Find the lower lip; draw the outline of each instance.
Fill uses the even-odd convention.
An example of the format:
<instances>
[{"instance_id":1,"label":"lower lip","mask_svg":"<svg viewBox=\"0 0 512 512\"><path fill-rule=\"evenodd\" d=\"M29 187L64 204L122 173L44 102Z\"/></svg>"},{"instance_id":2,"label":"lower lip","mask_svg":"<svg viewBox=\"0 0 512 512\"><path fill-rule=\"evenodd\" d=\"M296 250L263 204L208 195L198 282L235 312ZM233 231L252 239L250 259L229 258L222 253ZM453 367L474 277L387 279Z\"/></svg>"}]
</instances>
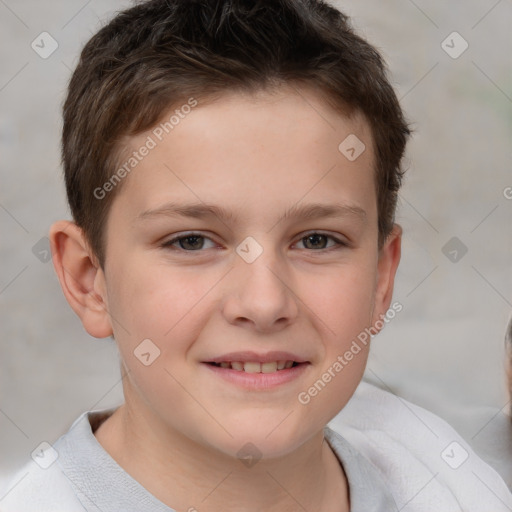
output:
<instances>
[{"instance_id":1,"label":"lower lip","mask_svg":"<svg viewBox=\"0 0 512 512\"><path fill-rule=\"evenodd\" d=\"M202 363L215 374L229 382L250 390L269 390L290 382L296 379L304 373L309 365L309 363L301 363L294 367L287 369L280 370L270 373L250 373L243 371L228 369L212 365L207 363Z\"/></svg>"}]
</instances>

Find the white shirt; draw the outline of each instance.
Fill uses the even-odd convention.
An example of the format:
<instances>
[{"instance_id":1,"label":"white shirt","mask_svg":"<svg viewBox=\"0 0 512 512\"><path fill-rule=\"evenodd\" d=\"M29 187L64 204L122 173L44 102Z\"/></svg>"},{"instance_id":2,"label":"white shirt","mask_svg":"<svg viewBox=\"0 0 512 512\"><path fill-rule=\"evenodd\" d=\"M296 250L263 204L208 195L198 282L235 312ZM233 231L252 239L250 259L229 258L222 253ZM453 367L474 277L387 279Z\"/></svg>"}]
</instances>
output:
<instances>
[{"instance_id":1,"label":"white shirt","mask_svg":"<svg viewBox=\"0 0 512 512\"><path fill-rule=\"evenodd\" d=\"M324 430L325 437L345 470L349 484L351 512L456 512L512 512L512 496L500 476L479 458L473 452L448 424L429 412L363 381L343 411ZM99 444L93 432L113 411L90 411L81 415L67 432L50 448L20 470L0 492L0 512L6 512L175 512L171 508L160 502L121 468Z\"/></svg>"}]
</instances>

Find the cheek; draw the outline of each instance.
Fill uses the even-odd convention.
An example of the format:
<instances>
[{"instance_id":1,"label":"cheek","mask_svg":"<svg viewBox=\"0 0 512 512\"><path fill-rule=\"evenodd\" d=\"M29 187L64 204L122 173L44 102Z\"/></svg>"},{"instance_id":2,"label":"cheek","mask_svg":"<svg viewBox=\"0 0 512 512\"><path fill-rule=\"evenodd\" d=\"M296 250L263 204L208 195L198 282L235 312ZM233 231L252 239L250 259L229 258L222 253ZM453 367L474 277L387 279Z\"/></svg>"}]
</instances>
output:
<instances>
[{"instance_id":1,"label":"cheek","mask_svg":"<svg viewBox=\"0 0 512 512\"><path fill-rule=\"evenodd\" d=\"M347 267L326 277L323 286L317 286L312 301L314 309L329 328L330 336L336 340L334 345L340 348L350 339L356 336L363 329L370 326L374 297L376 289L375 284L376 273L374 267L371 264Z\"/></svg>"},{"instance_id":2,"label":"cheek","mask_svg":"<svg viewBox=\"0 0 512 512\"><path fill-rule=\"evenodd\" d=\"M191 346L203 327L202 319L207 318L205 297L217 280L204 275L192 277L191 273L181 272L154 263L150 265L134 265L130 268L120 269L116 275L112 274L111 287L109 291L112 307L110 313L115 326L115 337L122 361L129 374L130 389L137 389L136 395L151 405L154 410L167 411L179 410L197 414L188 394L183 389L179 382L186 382L186 367L183 363ZM187 383L187 390L192 393L196 392L192 383ZM129 279L122 278L126 274Z\"/></svg>"},{"instance_id":3,"label":"cheek","mask_svg":"<svg viewBox=\"0 0 512 512\"><path fill-rule=\"evenodd\" d=\"M317 379L306 392L306 398L311 400L311 409L334 415L343 407L361 380L367 361L370 343L369 329L371 325L372 304L375 291L375 269L370 262L366 265L363 264L342 269L325 280L324 285L317 288L311 303L318 317L318 327L323 333L324 356L317 375Z\"/></svg>"},{"instance_id":4,"label":"cheek","mask_svg":"<svg viewBox=\"0 0 512 512\"><path fill-rule=\"evenodd\" d=\"M196 307L214 286L218 280L218 276L210 276L204 272L198 275L197 271L192 273L182 269L178 270L162 264L152 262L147 264L132 265L116 275L111 276L113 285L109 291L112 307L110 312L114 321L118 320L126 329L122 330L121 335L126 335L126 330L135 336L154 337L162 340L173 335L176 330L190 315L195 316Z\"/></svg>"},{"instance_id":5,"label":"cheek","mask_svg":"<svg viewBox=\"0 0 512 512\"><path fill-rule=\"evenodd\" d=\"M318 315L318 329L322 329L324 335L322 340L324 352L316 373L297 398L299 404L303 411L312 417L320 418L327 423L346 405L362 378L368 358L370 343L369 329L371 325L371 299L375 288L373 279L374 273L354 271L349 274L330 280L329 285L324 288L324 293L317 292L315 298Z\"/></svg>"},{"instance_id":6,"label":"cheek","mask_svg":"<svg viewBox=\"0 0 512 512\"><path fill-rule=\"evenodd\" d=\"M139 389L139 393L156 401L164 395L166 403L173 402L181 407L188 407L187 403L181 403L183 392L178 383L186 379L186 367L183 363L195 341L200 335L205 323L212 314L211 292L220 277L205 272L199 275L182 269L178 271L169 267L153 263L152 265L135 265L130 269L113 276L110 293L113 298L111 316L115 325L114 334L123 363L131 374L131 381ZM122 279L122 275L129 275L131 279ZM147 273L144 268L152 270Z\"/></svg>"}]
</instances>

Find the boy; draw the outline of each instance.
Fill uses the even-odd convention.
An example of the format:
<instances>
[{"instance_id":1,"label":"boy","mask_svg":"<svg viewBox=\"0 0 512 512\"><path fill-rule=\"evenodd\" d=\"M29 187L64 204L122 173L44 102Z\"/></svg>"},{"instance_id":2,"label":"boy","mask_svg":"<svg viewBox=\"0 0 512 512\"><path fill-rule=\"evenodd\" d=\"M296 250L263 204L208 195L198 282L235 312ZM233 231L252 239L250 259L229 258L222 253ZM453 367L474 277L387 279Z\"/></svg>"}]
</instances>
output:
<instances>
[{"instance_id":1,"label":"boy","mask_svg":"<svg viewBox=\"0 0 512 512\"><path fill-rule=\"evenodd\" d=\"M59 457L47 470L32 470L0 502L1 510L266 511L389 511L403 508L378 464L325 425L343 409L360 383L368 355L369 341L354 345L362 332L378 333L391 303L394 279L400 256L401 229L393 220L402 174L400 164L409 131L378 52L351 31L346 17L322 1L294 0L250 1L151 0L122 12L88 42L71 80L64 110L63 159L68 197L75 222L61 221L51 227L53 260L65 296L91 336L114 337L120 351L125 403L115 410L86 412L52 448ZM503 510L509 498L499 477L477 461L492 490L484 500L494 511ZM432 511L463 500L459 489L453 489L454 502L442 497L428 501Z\"/></svg>"}]
</instances>

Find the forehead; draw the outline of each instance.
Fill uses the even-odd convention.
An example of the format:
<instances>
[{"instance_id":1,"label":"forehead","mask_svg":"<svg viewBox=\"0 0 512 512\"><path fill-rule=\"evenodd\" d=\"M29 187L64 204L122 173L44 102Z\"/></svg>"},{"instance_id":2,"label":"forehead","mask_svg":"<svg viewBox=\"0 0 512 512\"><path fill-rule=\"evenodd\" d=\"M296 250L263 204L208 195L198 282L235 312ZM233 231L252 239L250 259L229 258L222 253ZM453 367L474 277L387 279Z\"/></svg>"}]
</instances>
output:
<instances>
[{"instance_id":1,"label":"forehead","mask_svg":"<svg viewBox=\"0 0 512 512\"><path fill-rule=\"evenodd\" d=\"M197 101L194 107L173 106L153 128L130 139L121 160L125 162L135 153L140 153L137 162L123 182L121 192L114 202L124 202L139 214L166 201L184 200L237 206L240 212L252 209L273 208L280 204L287 209L305 196L317 202L321 199L351 203L365 201L369 194L374 198L373 147L370 128L364 117L356 112L348 117L332 109L320 94L310 90L285 86L277 90L252 93L227 93L213 101ZM142 158L140 152L145 146L150 148ZM373 209L373 204L367 204L365 209Z\"/></svg>"}]
</instances>

